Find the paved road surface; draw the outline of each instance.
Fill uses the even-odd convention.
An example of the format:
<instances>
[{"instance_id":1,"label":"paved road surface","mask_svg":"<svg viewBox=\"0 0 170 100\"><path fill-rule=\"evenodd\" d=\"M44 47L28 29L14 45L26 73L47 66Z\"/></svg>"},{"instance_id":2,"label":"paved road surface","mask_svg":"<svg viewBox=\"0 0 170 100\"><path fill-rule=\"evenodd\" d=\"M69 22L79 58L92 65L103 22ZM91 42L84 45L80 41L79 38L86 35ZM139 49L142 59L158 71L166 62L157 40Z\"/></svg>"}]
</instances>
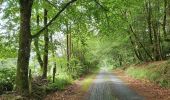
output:
<instances>
[{"instance_id":1,"label":"paved road surface","mask_svg":"<svg viewBox=\"0 0 170 100\"><path fill-rule=\"evenodd\" d=\"M114 75L110 72L102 70L97 76L95 80L94 81L93 85L91 86L87 95L85 98L87 99L85 100L144 100L144 98L140 96L132 90L124 83L116 76Z\"/></svg>"}]
</instances>

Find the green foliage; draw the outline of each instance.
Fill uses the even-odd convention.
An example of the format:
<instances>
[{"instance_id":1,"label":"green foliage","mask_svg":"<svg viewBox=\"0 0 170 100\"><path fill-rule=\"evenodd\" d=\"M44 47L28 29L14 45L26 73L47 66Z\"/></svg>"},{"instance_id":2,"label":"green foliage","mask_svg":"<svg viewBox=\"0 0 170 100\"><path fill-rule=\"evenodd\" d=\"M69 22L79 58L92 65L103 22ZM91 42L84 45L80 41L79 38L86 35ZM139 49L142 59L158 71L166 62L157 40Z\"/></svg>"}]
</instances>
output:
<instances>
[{"instance_id":1,"label":"green foliage","mask_svg":"<svg viewBox=\"0 0 170 100\"><path fill-rule=\"evenodd\" d=\"M14 87L15 77L16 73L16 69L14 68L0 68L0 80L1 78L0 83L0 94L4 91L12 91Z\"/></svg>"},{"instance_id":2,"label":"green foliage","mask_svg":"<svg viewBox=\"0 0 170 100\"><path fill-rule=\"evenodd\" d=\"M157 55L159 52L163 59L167 59L170 52L169 42L165 40L169 38L169 15L168 11L164 11L169 7L164 8L164 1L158 0L77 0L73 5L71 4L49 27L48 25L49 34L52 34L53 40L49 43L48 76L53 75L51 70L56 62L57 68L56 76L57 76L55 83L50 83L48 87L50 91L51 89L59 90L64 88L67 84L71 83L72 79L76 79L83 75L95 70L99 67L107 68L115 68L120 67L127 64L130 64L142 61L150 61L153 57L153 60L157 60ZM0 19L2 19L2 25L0 25L0 29L2 29L0 36L0 59L13 58L17 57L18 43L19 24L20 20L19 13L19 4L18 0L0 0L0 4L4 4L0 10L2 13L2 18L0 14ZM48 10L48 20L50 21L63 6L69 0L49 0L49 3L43 0L35 0L32 7L31 26L31 33L34 34L38 31L43 27L43 12L44 8ZM132 66L125 71L130 75L136 78L145 78L158 83L163 86L169 86L170 82L168 77L170 72L166 70L169 69L164 66L159 69L155 69L155 66L150 66L150 68L136 68ZM9 85L13 87L15 76L15 70L5 68L0 71L0 86L1 90L4 90L5 85ZM30 61L31 63L30 67L32 70L33 74L40 75L42 71L37 62L34 47L31 47L31 57ZM44 51L44 39L41 35L38 40L40 53L42 58ZM65 49L68 49L66 45L66 34L70 34L70 54L65 53ZM148 21L150 15L151 29L151 33L149 32ZM40 18L39 20L40 24L39 28L36 22L38 14ZM164 32L163 27L164 20L167 21L165 27L165 33ZM163 19L165 18L164 14L167 12L167 19ZM71 56L68 62L66 56ZM53 50L52 45L54 45L54 50ZM55 54L51 53L54 51ZM151 10L151 13L148 11ZM167 36L165 35L167 32Z\"/></svg>"},{"instance_id":3,"label":"green foliage","mask_svg":"<svg viewBox=\"0 0 170 100\"><path fill-rule=\"evenodd\" d=\"M63 90L64 88L72 83L73 79L67 74L61 73L63 74L58 75L55 79L55 81L56 82L52 83L52 79L51 81L50 79L51 83L48 84L47 88L47 92L50 91Z\"/></svg>"},{"instance_id":4,"label":"green foliage","mask_svg":"<svg viewBox=\"0 0 170 100\"><path fill-rule=\"evenodd\" d=\"M126 69L126 73L131 76L138 79L147 79L153 82L158 84L163 87L170 87L170 80L169 76L170 74L170 70L168 68L169 64L168 62L166 63L161 64L163 65L159 65L159 66L153 63L154 64L145 65L145 67L141 67L141 68L137 66L131 66L127 68Z\"/></svg>"},{"instance_id":5,"label":"green foliage","mask_svg":"<svg viewBox=\"0 0 170 100\"><path fill-rule=\"evenodd\" d=\"M98 68L98 61L89 62L85 60L86 59L79 61L81 60L76 59L72 59L70 63L71 68L69 70L71 75L74 79L78 78L83 75L89 73L89 72L94 70Z\"/></svg>"},{"instance_id":6,"label":"green foliage","mask_svg":"<svg viewBox=\"0 0 170 100\"><path fill-rule=\"evenodd\" d=\"M126 70L127 75L128 73L129 75L139 79L145 78L145 79L149 76L147 76L149 72L149 71L145 69L141 69L139 70L138 68L130 67Z\"/></svg>"}]
</instances>

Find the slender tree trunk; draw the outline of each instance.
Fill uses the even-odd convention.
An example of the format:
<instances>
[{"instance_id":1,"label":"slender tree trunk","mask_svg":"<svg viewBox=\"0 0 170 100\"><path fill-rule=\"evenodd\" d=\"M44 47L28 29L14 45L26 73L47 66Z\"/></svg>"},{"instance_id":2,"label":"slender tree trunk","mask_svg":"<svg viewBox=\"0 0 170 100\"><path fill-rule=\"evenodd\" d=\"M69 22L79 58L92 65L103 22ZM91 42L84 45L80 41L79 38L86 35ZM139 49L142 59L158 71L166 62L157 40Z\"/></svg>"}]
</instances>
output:
<instances>
[{"instance_id":1,"label":"slender tree trunk","mask_svg":"<svg viewBox=\"0 0 170 100\"><path fill-rule=\"evenodd\" d=\"M153 22L152 22L154 37L154 56L156 61L161 60L162 60L162 56L160 42L160 28L159 21L159 17L157 13L161 12L160 11L160 7L159 3L161 2L157 1L155 5L156 10Z\"/></svg>"},{"instance_id":2,"label":"slender tree trunk","mask_svg":"<svg viewBox=\"0 0 170 100\"><path fill-rule=\"evenodd\" d=\"M48 32L48 28L46 28L44 32L45 32L44 37L45 45L44 46L44 50L43 63L44 61L43 66L43 73L42 78L46 79L47 77L47 73L48 59L48 47L49 41ZM47 11L48 10L44 9L44 26L48 25L47 24Z\"/></svg>"},{"instance_id":3,"label":"slender tree trunk","mask_svg":"<svg viewBox=\"0 0 170 100\"><path fill-rule=\"evenodd\" d=\"M170 1L168 0L167 3L167 24L168 28L167 29L167 33L170 33ZM166 34L169 36L170 34ZM169 39L170 42L170 39L168 38L166 39Z\"/></svg>"},{"instance_id":4,"label":"slender tree trunk","mask_svg":"<svg viewBox=\"0 0 170 100\"><path fill-rule=\"evenodd\" d=\"M146 2L147 18L146 17L147 21L148 27L150 42L151 46L151 55L154 56L154 46L153 37L154 37L152 29L152 11L151 0L148 0L148 2Z\"/></svg>"},{"instance_id":5,"label":"slender tree trunk","mask_svg":"<svg viewBox=\"0 0 170 100\"><path fill-rule=\"evenodd\" d=\"M151 4L150 0L146 3L146 7L147 13L148 14L147 17L148 28L149 32L150 42L153 46L152 32L152 24L151 19L152 21L151 17L152 19L151 15L152 17L152 11Z\"/></svg>"},{"instance_id":6,"label":"slender tree trunk","mask_svg":"<svg viewBox=\"0 0 170 100\"><path fill-rule=\"evenodd\" d=\"M69 48L69 34L67 34L67 68L69 68L70 57L69 53L70 55L69 51L70 53Z\"/></svg>"},{"instance_id":7,"label":"slender tree trunk","mask_svg":"<svg viewBox=\"0 0 170 100\"><path fill-rule=\"evenodd\" d=\"M41 55L39 49L39 44L38 40L39 42L39 37L37 37L34 39L34 43L36 54L37 59L41 67L42 70L43 66L43 61L41 57ZM37 15L37 28L39 31L39 15Z\"/></svg>"},{"instance_id":8,"label":"slender tree trunk","mask_svg":"<svg viewBox=\"0 0 170 100\"><path fill-rule=\"evenodd\" d=\"M19 45L18 56L17 65L16 82L16 91L21 94L26 95L28 95L29 91L28 78L28 71L29 63L31 42L32 39L31 38L30 20L31 16L31 12L32 8L33 0L21 0L19 1L20 5L20 26L19 41Z\"/></svg>"},{"instance_id":9,"label":"slender tree trunk","mask_svg":"<svg viewBox=\"0 0 170 100\"><path fill-rule=\"evenodd\" d=\"M148 51L145 47L139 40L139 38L138 38L133 30L132 26L130 24L130 28L138 44L139 43L140 44L144 51L151 60L153 61L153 59L149 52ZM145 60L146 60L146 59L145 58Z\"/></svg>"},{"instance_id":10,"label":"slender tree trunk","mask_svg":"<svg viewBox=\"0 0 170 100\"><path fill-rule=\"evenodd\" d=\"M160 48L161 50L160 45L160 41L159 40L160 36L157 29L158 27L156 25L154 28L153 26L154 34L154 52L155 60L157 61L162 59L161 55L161 51Z\"/></svg>"},{"instance_id":11,"label":"slender tree trunk","mask_svg":"<svg viewBox=\"0 0 170 100\"><path fill-rule=\"evenodd\" d=\"M54 65L53 66L53 84L55 81L56 70L56 66L55 55L55 51L53 38L51 33L50 37L51 39L50 38L51 42L52 51L51 49L52 52L53 62Z\"/></svg>"},{"instance_id":12,"label":"slender tree trunk","mask_svg":"<svg viewBox=\"0 0 170 100\"><path fill-rule=\"evenodd\" d=\"M167 17L167 0L164 0L164 13L163 26L164 39L166 39L167 35L166 30L166 25L167 21L166 23Z\"/></svg>"},{"instance_id":13,"label":"slender tree trunk","mask_svg":"<svg viewBox=\"0 0 170 100\"><path fill-rule=\"evenodd\" d=\"M71 38L73 38L71 37L71 31L70 31L70 34L69 34L69 55L71 59L71 53L72 53L72 41ZM71 29L70 29L71 30Z\"/></svg>"},{"instance_id":14,"label":"slender tree trunk","mask_svg":"<svg viewBox=\"0 0 170 100\"><path fill-rule=\"evenodd\" d=\"M123 62L122 59L122 55L118 55L119 65L120 66L124 65L121 63Z\"/></svg>"},{"instance_id":15,"label":"slender tree trunk","mask_svg":"<svg viewBox=\"0 0 170 100\"><path fill-rule=\"evenodd\" d=\"M131 35L130 37L130 40L133 47L134 52L136 56L138 59L138 60L143 61L143 58L139 51L136 49L136 45L132 39Z\"/></svg>"},{"instance_id":16,"label":"slender tree trunk","mask_svg":"<svg viewBox=\"0 0 170 100\"><path fill-rule=\"evenodd\" d=\"M68 23L66 23L67 25L66 24L67 30L67 36L66 34L67 41L66 39L67 43L66 42L67 46L67 68L71 67L70 66L70 63L69 65L70 61L70 54L71 50L70 52L71 48L70 50L71 43L70 45L71 41L70 40L69 27Z\"/></svg>"}]
</instances>

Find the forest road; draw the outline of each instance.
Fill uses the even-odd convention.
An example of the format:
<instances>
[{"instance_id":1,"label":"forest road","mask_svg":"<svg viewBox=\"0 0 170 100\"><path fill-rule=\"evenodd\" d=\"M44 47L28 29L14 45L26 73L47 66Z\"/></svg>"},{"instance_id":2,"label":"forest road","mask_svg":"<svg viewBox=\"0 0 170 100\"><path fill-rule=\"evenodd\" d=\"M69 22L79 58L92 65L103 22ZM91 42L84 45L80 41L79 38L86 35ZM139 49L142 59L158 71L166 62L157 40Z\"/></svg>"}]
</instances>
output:
<instances>
[{"instance_id":1,"label":"forest road","mask_svg":"<svg viewBox=\"0 0 170 100\"><path fill-rule=\"evenodd\" d=\"M90 88L86 96L85 95L85 100L144 100L144 97L140 96L134 91L127 86L124 82L115 75L113 73L103 70L101 70L99 74L97 76Z\"/></svg>"}]
</instances>

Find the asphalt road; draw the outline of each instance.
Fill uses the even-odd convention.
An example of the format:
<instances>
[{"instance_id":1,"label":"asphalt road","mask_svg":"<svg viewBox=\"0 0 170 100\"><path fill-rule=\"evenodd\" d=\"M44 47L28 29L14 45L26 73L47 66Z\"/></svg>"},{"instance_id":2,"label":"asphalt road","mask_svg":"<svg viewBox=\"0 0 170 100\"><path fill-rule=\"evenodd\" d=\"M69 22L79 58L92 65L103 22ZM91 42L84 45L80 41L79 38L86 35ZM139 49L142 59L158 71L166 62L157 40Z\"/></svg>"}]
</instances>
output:
<instances>
[{"instance_id":1,"label":"asphalt road","mask_svg":"<svg viewBox=\"0 0 170 100\"><path fill-rule=\"evenodd\" d=\"M97 76L90 88L87 95L86 95L85 99L88 100L144 100L144 98L140 96L134 91L127 86L124 82L115 75L112 74L114 73L110 73L112 72L102 70Z\"/></svg>"}]
</instances>

